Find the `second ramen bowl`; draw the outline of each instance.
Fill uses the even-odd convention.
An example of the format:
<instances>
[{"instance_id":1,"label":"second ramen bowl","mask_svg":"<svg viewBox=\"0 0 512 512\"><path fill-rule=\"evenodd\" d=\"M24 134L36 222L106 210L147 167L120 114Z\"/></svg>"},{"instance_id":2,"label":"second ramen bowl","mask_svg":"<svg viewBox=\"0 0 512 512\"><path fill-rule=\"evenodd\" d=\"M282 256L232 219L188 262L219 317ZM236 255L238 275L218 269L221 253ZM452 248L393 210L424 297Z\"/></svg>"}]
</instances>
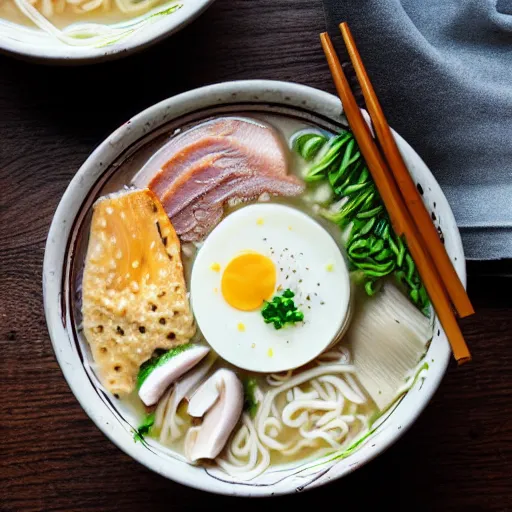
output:
<instances>
[{"instance_id":1,"label":"second ramen bowl","mask_svg":"<svg viewBox=\"0 0 512 512\"><path fill-rule=\"evenodd\" d=\"M214 0L180 0L163 2L146 11L118 23L104 26L108 28L108 32L88 41L80 31L75 31L75 23L62 30L58 30L43 18L42 23L48 26L47 31L30 24L22 25L3 19L0 11L0 52L26 60L49 64L72 65L87 64L120 58L143 49L177 32L201 14L212 4ZM87 20L82 21L77 18L77 22L86 29ZM13 9L18 9L14 0L5 0L13 3ZM69 38L74 32L75 36Z\"/></svg>"}]
</instances>

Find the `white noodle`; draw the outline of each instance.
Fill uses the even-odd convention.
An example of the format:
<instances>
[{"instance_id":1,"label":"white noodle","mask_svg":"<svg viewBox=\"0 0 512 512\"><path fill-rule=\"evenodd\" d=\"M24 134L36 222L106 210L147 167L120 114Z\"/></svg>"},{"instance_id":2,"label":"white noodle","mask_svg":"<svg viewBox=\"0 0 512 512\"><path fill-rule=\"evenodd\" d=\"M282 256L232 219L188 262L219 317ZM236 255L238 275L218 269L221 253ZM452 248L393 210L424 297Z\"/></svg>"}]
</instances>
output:
<instances>
[{"instance_id":1,"label":"white noodle","mask_svg":"<svg viewBox=\"0 0 512 512\"><path fill-rule=\"evenodd\" d=\"M244 414L242 419L243 424L237 433L233 436L226 449L224 454L216 459L216 463L231 476L237 476L241 479L246 480L250 480L264 472L270 466L270 457L269 450L260 442L253 422L248 414Z\"/></svg>"},{"instance_id":2,"label":"white noodle","mask_svg":"<svg viewBox=\"0 0 512 512\"><path fill-rule=\"evenodd\" d=\"M362 404L366 401L364 395L361 395L353 390L345 381L339 378L332 375L324 375L326 376L321 376L318 380L323 383L329 383L333 385L342 395L350 401L356 404Z\"/></svg>"},{"instance_id":3,"label":"white noodle","mask_svg":"<svg viewBox=\"0 0 512 512\"><path fill-rule=\"evenodd\" d=\"M288 381L291 378L292 374L292 370L287 371L287 372L271 374L266 377L267 383L271 386L279 386L284 382Z\"/></svg>"},{"instance_id":4,"label":"white noodle","mask_svg":"<svg viewBox=\"0 0 512 512\"><path fill-rule=\"evenodd\" d=\"M126 2L123 0L115 0L115 3L119 10L124 13L139 14L143 12L148 10L159 2L161 0L143 0L139 2Z\"/></svg>"},{"instance_id":5,"label":"white noodle","mask_svg":"<svg viewBox=\"0 0 512 512\"><path fill-rule=\"evenodd\" d=\"M365 402L364 396L360 394L359 389L354 389L344 380L336 375L347 375L354 372L354 368L346 364L324 364L292 376L287 376L287 381L281 377L282 385L277 385L275 376L267 380L273 383L274 389L269 390L259 408L255 423L258 436L263 445L270 450L276 450L285 455L291 455L306 447L321 447L321 441L336 449L340 448L350 429L347 423L353 423L353 416L341 416L345 401L352 402L356 407ZM279 441L279 435L286 428L299 429L298 435L287 435L288 442ZM280 414L275 400L284 396L287 402ZM298 387L305 384L313 389L303 390ZM324 415L328 415L324 420Z\"/></svg>"},{"instance_id":6,"label":"white noodle","mask_svg":"<svg viewBox=\"0 0 512 512\"><path fill-rule=\"evenodd\" d=\"M89 1L84 3L80 6L80 10L84 12L88 12L96 9L102 5L104 1L105 0L91 0Z\"/></svg>"},{"instance_id":7,"label":"white noodle","mask_svg":"<svg viewBox=\"0 0 512 512\"><path fill-rule=\"evenodd\" d=\"M68 4L72 11L78 14L100 10L104 12L110 11L112 7L111 0L57 0L54 6L53 0L13 0L18 9L40 29L64 43L68 45L94 47L107 45L129 35L156 20L156 14L169 14L182 7L182 4L174 3L161 5L158 10L141 19L129 20L117 26L112 26L99 23L74 23L63 30L59 29L48 20L56 13L62 13ZM115 0L117 6L121 12L135 16L151 10L161 3L161 0L144 0L138 3L125 2L124 0Z\"/></svg>"},{"instance_id":8,"label":"white noodle","mask_svg":"<svg viewBox=\"0 0 512 512\"><path fill-rule=\"evenodd\" d=\"M155 414L154 428L160 432L159 437L159 441L164 444L168 444L177 439L183 435L181 428L186 422L177 414L179 403L177 404L175 388L171 387L159 402Z\"/></svg>"},{"instance_id":9,"label":"white noodle","mask_svg":"<svg viewBox=\"0 0 512 512\"><path fill-rule=\"evenodd\" d=\"M351 361L350 352L348 348L338 343L336 346L320 355L316 360L316 363L320 365L327 364L331 364L334 362L341 364L350 364Z\"/></svg>"},{"instance_id":10,"label":"white noodle","mask_svg":"<svg viewBox=\"0 0 512 512\"><path fill-rule=\"evenodd\" d=\"M47 17L51 17L53 14L53 9L52 0L41 0L41 11L43 15Z\"/></svg>"},{"instance_id":11,"label":"white noodle","mask_svg":"<svg viewBox=\"0 0 512 512\"><path fill-rule=\"evenodd\" d=\"M169 397L172 392L172 389L169 389L159 401L157 407L155 411L154 426L155 429L161 429L165 415L168 405L168 401Z\"/></svg>"},{"instance_id":12,"label":"white noodle","mask_svg":"<svg viewBox=\"0 0 512 512\"><path fill-rule=\"evenodd\" d=\"M56 0L54 7L56 13L60 14L64 12L66 5L66 0Z\"/></svg>"},{"instance_id":13,"label":"white noodle","mask_svg":"<svg viewBox=\"0 0 512 512\"><path fill-rule=\"evenodd\" d=\"M164 444L167 444L179 438L183 435L181 428L186 422L178 414L178 408L181 401L176 398L176 390L174 387L167 399L167 409L165 414L163 423L161 427L159 440Z\"/></svg>"}]
</instances>

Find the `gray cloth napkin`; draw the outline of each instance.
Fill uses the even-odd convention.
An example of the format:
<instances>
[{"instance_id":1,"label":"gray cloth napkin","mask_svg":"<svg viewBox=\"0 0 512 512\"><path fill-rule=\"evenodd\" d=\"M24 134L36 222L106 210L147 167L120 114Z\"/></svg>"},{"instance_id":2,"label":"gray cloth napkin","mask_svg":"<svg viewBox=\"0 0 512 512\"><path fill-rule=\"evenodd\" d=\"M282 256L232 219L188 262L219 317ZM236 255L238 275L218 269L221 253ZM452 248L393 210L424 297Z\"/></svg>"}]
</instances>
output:
<instances>
[{"instance_id":1,"label":"gray cloth napkin","mask_svg":"<svg viewBox=\"0 0 512 512\"><path fill-rule=\"evenodd\" d=\"M406 139L426 162L440 183L451 205L460 228L467 258L488 260L512 257L512 0L374 0L323 0L328 30L342 59L344 48L337 25L344 20L348 22L390 125Z\"/></svg>"}]
</instances>

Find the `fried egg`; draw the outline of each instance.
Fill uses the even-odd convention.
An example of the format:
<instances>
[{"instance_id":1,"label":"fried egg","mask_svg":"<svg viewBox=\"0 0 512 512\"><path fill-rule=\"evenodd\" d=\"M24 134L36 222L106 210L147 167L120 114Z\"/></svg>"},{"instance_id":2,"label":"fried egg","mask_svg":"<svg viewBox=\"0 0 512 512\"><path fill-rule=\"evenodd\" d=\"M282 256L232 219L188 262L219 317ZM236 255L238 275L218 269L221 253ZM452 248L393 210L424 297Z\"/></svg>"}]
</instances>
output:
<instances>
[{"instance_id":1,"label":"fried egg","mask_svg":"<svg viewBox=\"0 0 512 512\"><path fill-rule=\"evenodd\" d=\"M301 211L291 207L278 204L265 203L246 206L228 215L209 235L199 250L192 269L190 293L192 307L198 327L211 347L224 359L234 365L247 370L261 372L277 372L296 368L311 361L327 348L347 325L350 309L350 279L345 259L333 238L320 224ZM304 315L302 321L287 323L277 330L273 323L265 323L261 309L276 296L281 297L285 290L292 290L295 307Z\"/></svg>"}]
</instances>

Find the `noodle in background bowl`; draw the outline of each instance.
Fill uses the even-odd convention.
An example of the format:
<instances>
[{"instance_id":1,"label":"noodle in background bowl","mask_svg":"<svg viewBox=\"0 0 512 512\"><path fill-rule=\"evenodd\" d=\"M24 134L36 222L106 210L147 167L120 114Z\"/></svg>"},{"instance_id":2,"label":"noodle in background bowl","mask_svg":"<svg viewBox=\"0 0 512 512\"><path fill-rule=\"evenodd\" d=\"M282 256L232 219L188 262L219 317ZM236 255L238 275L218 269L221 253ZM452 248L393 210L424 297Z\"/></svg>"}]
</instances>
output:
<instances>
[{"instance_id":1,"label":"noodle in background bowl","mask_svg":"<svg viewBox=\"0 0 512 512\"><path fill-rule=\"evenodd\" d=\"M116 31L92 44L83 45L84 39L76 39L76 44L70 44L39 28L16 24L0 17L0 52L13 55L23 59L54 64L86 64L119 58L143 49L180 30L196 18L214 2L214 0L171 0L158 5L143 14L121 22L103 26L112 28ZM76 26L90 25L90 23L78 21L65 28L69 30Z\"/></svg>"},{"instance_id":2,"label":"noodle in background bowl","mask_svg":"<svg viewBox=\"0 0 512 512\"><path fill-rule=\"evenodd\" d=\"M263 474L250 481L240 481L215 469L190 465L179 455L151 440L135 443L132 430L137 426L136 417L103 390L90 368L90 354L74 323L76 265L80 228L90 217L90 208L97 196L105 192L105 184L119 187L123 182L117 175L120 171L119 162L131 162L140 165L135 156L153 140L187 123L220 113L245 111L274 112L322 123L334 130L346 125L339 99L322 91L292 83L256 80L223 83L194 90L165 100L147 109L130 120L109 136L91 155L76 174L60 202L50 229L46 248L43 273L43 286L45 313L54 351L67 381L85 411L101 430L120 448L136 460L159 474L185 485L216 493L253 497L292 493L316 487L343 476L368 462L389 447L409 428L429 402L441 381L451 356L448 341L436 318L434 325L434 335L424 360L420 363L422 368L407 394L375 423L369 435L342 458L334 459L332 455L308 460L302 460L282 466L272 466ZM400 150L416 182L421 185L427 207L432 210L434 204L439 227L443 233L447 250L463 283L466 279L464 256L460 236L451 209L437 182L415 151L398 135L394 133Z\"/></svg>"}]
</instances>

